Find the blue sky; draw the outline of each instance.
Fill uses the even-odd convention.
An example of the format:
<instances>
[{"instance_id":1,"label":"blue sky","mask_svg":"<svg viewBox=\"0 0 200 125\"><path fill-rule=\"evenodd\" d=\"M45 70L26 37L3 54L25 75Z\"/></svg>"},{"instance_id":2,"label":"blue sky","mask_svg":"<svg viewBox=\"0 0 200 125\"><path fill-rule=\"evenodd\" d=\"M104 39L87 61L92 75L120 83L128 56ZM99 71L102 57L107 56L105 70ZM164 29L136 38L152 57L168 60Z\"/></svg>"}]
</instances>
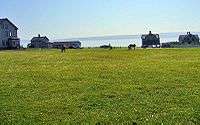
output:
<instances>
[{"instance_id":1,"label":"blue sky","mask_svg":"<svg viewBox=\"0 0 200 125\"><path fill-rule=\"evenodd\" d=\"M39 33L42 35L47 35L49 38L54 39L70 38L94 36L117 35L127 35L145 33L151 30L154 32L162 33L165 32L171 32L200 31L200 0L56 0L34 0L1 0L1 4L0 13L1 18L7 17L16 24L19 28L19 36L23 39L29 39Z\"/></svg>"}]
</instances>

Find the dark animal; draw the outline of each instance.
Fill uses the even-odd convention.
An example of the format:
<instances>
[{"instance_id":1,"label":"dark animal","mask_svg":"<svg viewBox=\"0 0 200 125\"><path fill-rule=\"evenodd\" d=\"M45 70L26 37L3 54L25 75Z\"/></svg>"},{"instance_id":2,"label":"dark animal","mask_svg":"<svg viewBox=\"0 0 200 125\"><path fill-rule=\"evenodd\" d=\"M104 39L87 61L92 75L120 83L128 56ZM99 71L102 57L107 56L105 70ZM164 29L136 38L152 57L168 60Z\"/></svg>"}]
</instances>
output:
<instances>
[{"instance_id":1,"label":"dark animal","mask_svg":"<svg viewBox=\"0 0 200 125\"><path fill-rule=\"evenodd\" d=\"M130 44L128 47L128 48L130 51L133 47L135 51L136 48L136 44Z\"/></svg>"},{"instance_id":2,"label":"dark animal","mask_svg":"<svg viewBox=\"0 0 200 125\"><path fill-rule=\"evenodd\" d=\"M110 50L114 49L112 48L114 47L110 46Z\"/></svg>"},{"instance_id":3,"label":"dark animal","mask_svg":"<svg viewBox=\"0 0 200 125\"><path fill-rule=\"evenodd\" d=\"M62 53L64 53L66 49L64 45L62 45L61 50Z\"/></svg>"}]
</instances>

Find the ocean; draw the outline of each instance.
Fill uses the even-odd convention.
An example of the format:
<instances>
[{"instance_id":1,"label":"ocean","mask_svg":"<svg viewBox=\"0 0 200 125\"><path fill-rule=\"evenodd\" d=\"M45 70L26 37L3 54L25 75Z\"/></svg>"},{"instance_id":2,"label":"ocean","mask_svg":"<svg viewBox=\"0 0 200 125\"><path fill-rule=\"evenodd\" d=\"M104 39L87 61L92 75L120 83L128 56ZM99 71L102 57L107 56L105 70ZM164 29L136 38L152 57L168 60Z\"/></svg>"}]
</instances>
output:
<instances>
[{"instance_id":1,"label":"ocean","mask_svg":"<svg viewBox=\"0 0 200 125\"><path fill-rule=\"evenodd\" d=\"M110 44L115 47L128 47L128 45L133 44L137 44L135 45L140 46L142 45L142 41L140 36L136 37L130 38L124 38L110 39L112 38L108 39L110 38L106 39L94 39L84 40L80 40L82 44L83 47L98 47L102 45L108 45ZM161 39L161 43L176 41L178 41L178 37L162 37Z\"/></svg>"},{"instance_id":2,"label":"ocean","mask_svg":"<svg viewBox=\"0 0 200 125\"><path fill-rule=\"evenodd\" d=\"M86 38L74 39L75 40L80 40L82 44L83 47L98 47L102 45L106 45L110 44L115 47L126 47L131 44L135 44L140 47L142 44L141 35L123 35L119 36L113 36L97 37ZM164 33L160 34L160 37L161 43L178 41L178 36L179 38L180 33Z\"/></svg>"},{"instance_id":3,"label":"ocean","mask_svg":"<svg viewBox=\"0 0 200 125\"><path fill-rule=\"evenodd\" d=\"M82 45L82 47L98 47L102 45L106 45L110 44L114 47L126 47L131 44L136 44L139 48L142 44L141 35L120 35L116 36L108 36L96 37L80 38L64 39L50 40L50 42L61 41L72 41L77 40L81 41ZM179 34L180 35L185 34L187 33L178 32L174 32L176 33L160 33L160 37L161 43L171 42L178 41ZM25 48L29 42L30 44L29 40L21 40L21 46L22 44ZM194 32L194 34L196 34L200 35L200 32Z\"/></svg>"}]
</instances>

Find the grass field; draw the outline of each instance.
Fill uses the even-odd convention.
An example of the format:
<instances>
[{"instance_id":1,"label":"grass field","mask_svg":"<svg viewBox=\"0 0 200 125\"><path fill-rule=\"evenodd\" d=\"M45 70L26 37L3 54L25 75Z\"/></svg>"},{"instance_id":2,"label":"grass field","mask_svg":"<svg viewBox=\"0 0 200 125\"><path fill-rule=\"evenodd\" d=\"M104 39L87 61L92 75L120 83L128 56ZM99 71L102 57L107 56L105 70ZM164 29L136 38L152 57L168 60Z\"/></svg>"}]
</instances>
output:
<instances>
[{"instance_id":1,"label":"grass field","mask_svg":"<svg viewBox=\"0 0 200 125\"><path fill-rule=\"evenodd\" d=\"M84 49L82 50L67 50L66 53L62 53L58 50L37 50L15 51L0 51L0 124L81 124L123 124L166 124L200 124L200 49L141 49L134 51L129 51L126 49L115 49L110 51L102 49Z\"/></svg>"}]
</instances>

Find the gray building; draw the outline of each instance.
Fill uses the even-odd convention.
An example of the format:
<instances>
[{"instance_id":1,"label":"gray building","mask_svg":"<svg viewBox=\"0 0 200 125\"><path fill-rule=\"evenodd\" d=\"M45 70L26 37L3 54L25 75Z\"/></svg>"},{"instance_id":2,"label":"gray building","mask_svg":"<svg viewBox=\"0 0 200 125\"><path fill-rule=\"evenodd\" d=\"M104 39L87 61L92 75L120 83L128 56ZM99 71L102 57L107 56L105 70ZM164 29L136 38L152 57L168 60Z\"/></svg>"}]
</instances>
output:
<instances>
[{"instance_id":1,"label":"gray building","mask_svg":"<svg viewBox=\"0 0 200 125\"><path fill-rule=\"evenodd\" d=\"M199 44L199 36L198 35L194 35L189 32L188 31L186 35L180 35L179 38L179 43L184 44Z\"/></svg>"},{"instance_id":2,"label":"gray building","mask_svg":"<svg viewBox=\"0 0 200 125\"><path fill-rule=\"evenodd\" d=\"M48 38L46 36L42 36L42 38L39 33L38 37L34 37L31 39L31 43L27 46L30 48L52 48L52 43L50 43Z\"/></svg>"},{"instance_id":3,"label":"gray building","mask_svg":"<svg viewBox=\"0 0 200 125\"><path fill-rule=\"evenodd\" d=\"M18 28L9 20L6 18L2 19L0 19L0 49L16 49L20 48L20 40L17 35Z\"/></svg>"},{"instance_id":4,"label":"gray building","mask_svg":"<svg viewBox=\"0 0 200 125\"><path fill-rule=\"evenodd\" d=\"M142 35L141 40L142 38L142 48L151 47L160 47L160 39L159 34L152 34L151 30L149 33L150 34L146 34Z\"/></svg>"},{"instance_id":5,"label":"gray building","mask_svg":"<svg viewBox=\"0 0 200 125\"><path fill-rule=\"evenodd\" d=\"M71 49L69 48L73 49L77 49L81 48L81 42L79 41L56 41L58 42L53 42L53 48L59 48L57 49L64 47L68 49Z\"/></svg>"}]
</instances>

